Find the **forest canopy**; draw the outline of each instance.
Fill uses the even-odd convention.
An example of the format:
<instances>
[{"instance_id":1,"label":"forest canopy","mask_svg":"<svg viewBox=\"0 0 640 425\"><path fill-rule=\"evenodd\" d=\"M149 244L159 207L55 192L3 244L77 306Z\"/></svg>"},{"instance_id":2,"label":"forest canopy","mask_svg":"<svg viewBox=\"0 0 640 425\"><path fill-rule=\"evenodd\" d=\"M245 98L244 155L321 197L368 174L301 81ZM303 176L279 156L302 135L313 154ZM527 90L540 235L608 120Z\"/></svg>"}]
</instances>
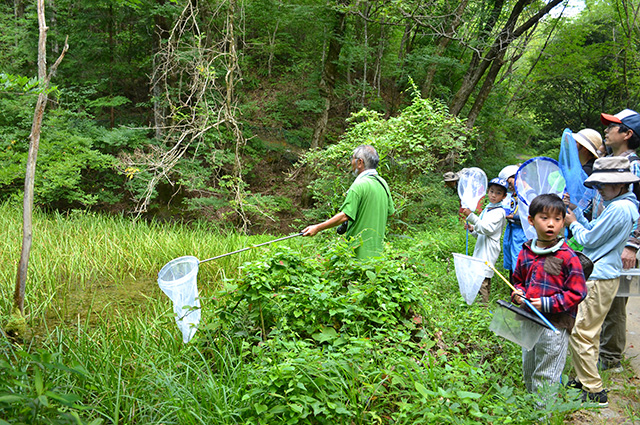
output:
<instances>
[{"instance_id":1,"label":"forest canopy","mask_svg":"<svg viewBox=\"0 0 640 425\"><path fill-rule=\"evenodd\" d=\"M434 175L473 163L496 175L501 165L516 162L516 156L556 151L563 129L600 128L599 113L639 107L639 31L637 2L587 1L572 15L560 0L478 1L427 2L422 0L378 1L324 0L204 0L194 1L146 0L55 0L47 3L49 62L55 60L68 36L69 49L54 78L44 121L36 182L36 204L51 210L85 209L228 221L236 228L277 228L301 207L326 209L326 192L335 176L321 176L301 158L320 149L351 146L357 121L376 119L384 133L367 126L370 143L384 145L396 134L416 135L399 141L394 151L423 151L424 155L403 157L404 165L391 170L400 182L417 169ZM31 116L38 90L36 67L38 33L35 4L22 0L2 1L0 7L0 200L21 198ZM432 179L428 175L411 190L406 185L395 194L412 205ZM430 122L415 108L424 101L441 112ZM452 144L442 140L444 128L466 135ZM420 162L427 157L434 159L425 169ZM397 120L405 120L399 134ZM427 132L412 127L424 124Z\"/></svg>"}]
</instances>

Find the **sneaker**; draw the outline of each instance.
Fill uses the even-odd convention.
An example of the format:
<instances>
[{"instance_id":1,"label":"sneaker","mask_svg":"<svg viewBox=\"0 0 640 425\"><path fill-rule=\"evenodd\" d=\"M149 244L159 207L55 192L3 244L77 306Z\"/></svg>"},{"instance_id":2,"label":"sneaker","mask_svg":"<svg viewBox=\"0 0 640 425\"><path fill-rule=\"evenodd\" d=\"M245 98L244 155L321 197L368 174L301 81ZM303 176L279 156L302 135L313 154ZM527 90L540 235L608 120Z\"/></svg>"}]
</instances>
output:
<instances>
[{"instance_id":1,"label":"sneaker","mask_svg":"<svg viewBox=\"0 0 640 425\"><path fill-rule=\"evenodd\" d=\"M583 386L581 382L574 378L574 379L569 380L566 385L567 388L572 388L576 389L581 390Z\"/></svg>"},{"instance_id":2,"label":"sneaker","mask_svg":"<svg viewBox=\"0 0 640 425\"><path fill-rule=\"evenodd\" d=\"M581 396L581 400L583 403L588 402L593 403L597 403L601 407L608 407L608 398L606 390L604 389L597 393L592 393L585 390L582 390Z\"/></svg>"},{"instance_id":3,"label":"sneaker","mask_svg":"<svg viewBox=\"0 0 640 425\"><path fill-rule=\"evenodd\" d=\"M614 362L612 363L599 360L597 364L598 370L603 371L608 371L614 373L622 373L624 370L620 362Z\"/></svg>"}]
</instances>

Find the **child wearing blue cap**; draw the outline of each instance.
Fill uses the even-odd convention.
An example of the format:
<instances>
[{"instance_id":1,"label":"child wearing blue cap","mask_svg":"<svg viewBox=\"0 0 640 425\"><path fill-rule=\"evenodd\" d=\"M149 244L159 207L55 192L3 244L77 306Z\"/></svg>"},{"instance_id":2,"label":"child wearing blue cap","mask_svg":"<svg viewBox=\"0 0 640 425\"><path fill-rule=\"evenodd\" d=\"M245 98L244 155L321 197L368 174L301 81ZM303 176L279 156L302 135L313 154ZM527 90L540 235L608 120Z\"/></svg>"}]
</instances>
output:
<instances>
[{"instance_id":1,"label":"child wearing blue cap","mask_svg":"<svg viewBox=\"0 0 640 425\"><path fill-rule=\"evenodd\" d=\"M503 228L506 222L506 214L502 206L502 202L505 198L507 193L508 185L507 180L500 178L494 178L489 182L487 195L489 202L479 217L468 208L461 209L461 213L467 218L467 223L465 223L465 229L469 230L473 236L477 237L477 241L474 249L473 257L481 259L494 266L500 252L500 239ZM489 300L491 279L494 273L490 267L486 267L485 278L480 289L481 302L487 304Z\"/></svg>"}]
</instances>

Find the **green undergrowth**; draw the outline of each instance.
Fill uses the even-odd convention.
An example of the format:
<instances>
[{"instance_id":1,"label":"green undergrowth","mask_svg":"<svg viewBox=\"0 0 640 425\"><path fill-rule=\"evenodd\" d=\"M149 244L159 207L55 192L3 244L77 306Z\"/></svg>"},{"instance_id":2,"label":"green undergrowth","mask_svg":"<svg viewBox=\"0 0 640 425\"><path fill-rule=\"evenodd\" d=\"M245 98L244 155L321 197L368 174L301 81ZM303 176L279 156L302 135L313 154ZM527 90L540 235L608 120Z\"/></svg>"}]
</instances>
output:
<instances>
[{"instance_id":1,"label":"green undergrowth","mask_svg":"<svg viewBox=\"0 0 640 425\"><path fill-rule=\"evenodd\" d=\"M317 238L295 238L227 258L228 262L202 264L198 279L202 305L201 325L191 342L184 345L172 313L170 301L154 283L158 269L171 258L189 253L204 258L268 240L269 236L250 238L218 234L205 227L139 223L82 214L65 217L37 215L27 302L29 337L19 345L0 338L0 423L181 424L300 424L529 423L543 417L549 423L561 423L566 413L577 407L564 392L544 409L537 408L538 396L527 395L520 378L520 348L490 332L491 308L466 304L459 294L450 252L464 252L465 236L458 223L428 232L390 237L384 260L355 261L347 245L329 231ZM9 241L0 243L3 313L9 311L19 232L15 213L6 205L0 206L0 229ZM496 285L493 298L504 298L509 291Z\"/></svg>"}]
</instances>

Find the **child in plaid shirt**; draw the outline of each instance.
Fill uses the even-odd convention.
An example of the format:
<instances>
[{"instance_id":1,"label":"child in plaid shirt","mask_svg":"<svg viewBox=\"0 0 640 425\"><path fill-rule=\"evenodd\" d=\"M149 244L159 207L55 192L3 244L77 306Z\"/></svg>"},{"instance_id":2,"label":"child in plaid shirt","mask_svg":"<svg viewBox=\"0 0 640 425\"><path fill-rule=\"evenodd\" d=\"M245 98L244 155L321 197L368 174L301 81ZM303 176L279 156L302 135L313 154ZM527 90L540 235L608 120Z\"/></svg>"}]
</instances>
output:
<instances>
[{"instance_id":1,"label":"child in plaid shirt","mask_svg":"<svg viewBox=\"0 0 640 425\"><path fill-rule=\"evenodd\" d=\"M523 374L526 388L530 393L538 390L545 384L559 384L566 360L570 333L574 325L579 303L586 297L587 289L580 259L560 235L564 227L566 208L561 198L554 194L543 194L534 198L530 205L528 221L536 230L537 238L527 242L519 254L516 267L513 274L513 280L516 290L512 294L512 301L517 304L521 304L523 295L559 330L558 334L551 330L545 328L533 350L522 350Z\"/></svg>"}]
</instances>

